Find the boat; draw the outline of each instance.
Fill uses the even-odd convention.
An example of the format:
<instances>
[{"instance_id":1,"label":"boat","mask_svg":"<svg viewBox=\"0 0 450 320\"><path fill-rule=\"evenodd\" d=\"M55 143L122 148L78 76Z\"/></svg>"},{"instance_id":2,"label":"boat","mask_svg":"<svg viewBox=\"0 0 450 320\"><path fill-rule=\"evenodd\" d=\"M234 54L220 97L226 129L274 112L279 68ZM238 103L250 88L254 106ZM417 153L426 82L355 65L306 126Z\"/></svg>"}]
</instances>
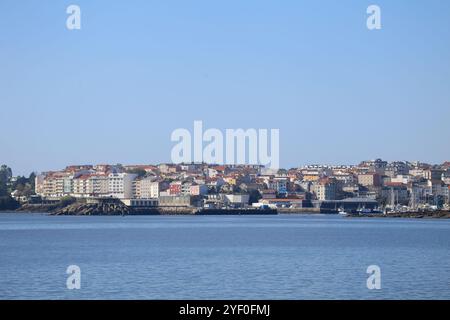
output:
<instances>
[{"instance_id":1,"label":"boat","mask_svg":"<svg viewBox=\"0 0 450 320\"><path fill-rule=\"evenodd\" d=\"M348 214L343 208L339 208L338 213L338 214L343 216L347 216Z\"/></svg>"}]
</instances>

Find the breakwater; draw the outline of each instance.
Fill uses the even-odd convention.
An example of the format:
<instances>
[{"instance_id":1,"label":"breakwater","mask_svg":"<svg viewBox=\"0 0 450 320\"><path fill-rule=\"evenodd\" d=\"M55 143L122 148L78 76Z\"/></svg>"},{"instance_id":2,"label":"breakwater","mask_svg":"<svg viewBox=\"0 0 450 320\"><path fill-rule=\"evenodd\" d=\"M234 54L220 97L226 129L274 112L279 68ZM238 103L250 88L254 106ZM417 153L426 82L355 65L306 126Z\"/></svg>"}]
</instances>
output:
<instances>
[{"instance_id":1,"label":"breakwater","mask_svg":"<svg viewBox=\"0 0 450 320\"><path fill-rule=\"evenodd\" d=\"M71 215L88 216L111 215L199 215L277 215L277 209L256 209L252 208L240 209L208 209L189 207L147 207L143 208L137 207L130 207L124 204L119 199L106 199L104 200L91 201L87 202L81 201L64 206L58 205L37 204L31 205L24 205L16 211L23 212L34 212L47 213L50 215Z\"/></svg>"}]
</instances>

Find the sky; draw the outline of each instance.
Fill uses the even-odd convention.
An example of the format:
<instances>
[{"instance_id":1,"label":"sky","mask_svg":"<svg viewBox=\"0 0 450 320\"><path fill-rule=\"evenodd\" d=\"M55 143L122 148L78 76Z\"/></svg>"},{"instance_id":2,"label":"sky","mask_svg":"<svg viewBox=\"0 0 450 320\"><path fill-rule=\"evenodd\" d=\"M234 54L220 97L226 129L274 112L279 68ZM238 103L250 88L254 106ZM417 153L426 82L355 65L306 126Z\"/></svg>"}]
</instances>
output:
<instances>
[{"instance_id":1,"label":"sky","mask_svg":"<svg viewBox=\"0 0 450 320\"><path fill-rule=\"evenodd\" d=\"M12 167L15 174L61 169L70 164L120 163L131 164L170 162L173 143L169 137L177 127L193 131L193 121L201 120L205 129L280 129L280 163L283 168L313 163L334 164L354 164L367 159L410 160L439 163L450 159L450 0L338 1L261 0L119 1L81 0L62 1L0 0L0 162ZM81 30L66 29L66 7L76 3L81 9ZM366 8L374 3L381 8L381 30L368 30Z\"/></svg>"}]
</instances>

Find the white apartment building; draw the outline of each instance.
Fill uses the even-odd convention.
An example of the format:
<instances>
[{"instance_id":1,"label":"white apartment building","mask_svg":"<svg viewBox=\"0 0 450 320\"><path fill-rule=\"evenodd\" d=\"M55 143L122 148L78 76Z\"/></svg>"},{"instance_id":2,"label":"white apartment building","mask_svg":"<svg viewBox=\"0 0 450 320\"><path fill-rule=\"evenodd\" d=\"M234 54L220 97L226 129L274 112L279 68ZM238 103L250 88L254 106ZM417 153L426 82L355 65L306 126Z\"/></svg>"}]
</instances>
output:
<instances>
[{"instance_id":1,"label":"white apartment building","mask_svg":"<svg viewBox=\"0 0 450 320\"><path fill-rule=\"evenodd\" d=\"M91 183L89 177L89 175L82 175L72 180L72 195L76 197L86 197L92 194L93 190L91 187Z\"/></svg>"},{"instance_id":2,"label":"white apartment building","mask_svg":"<svg viewBox=\"0 0 450 320\"><path fill-rule=\"evenodd\" d=\"M134 197L140 199L159 198L160 182L156 181L155 182L155 177L146 177L148 178L144 178L135 180L134 193Z\"/></svg>"},{"instance_id":3,"label":"white apartment building","mask_svg":"<svg viewBox=\"0 0 450 320\"><path fill-rule=\"evenodd\" d=\"M63 172L50 172L43 175L37 176L35 180L35 193L43 197L62 197L71 193L71 186L70 181L73 177L73 175Z\"/></svg>"},{"instance_id":4,"label":"white apartment building","mask_svg":"<svg viewBox=\"0 0 450 320\"><path fill-rule=\"evenodd\" d=\"M133 182L137 176L137 174L121 173L110 173L108 176L108 192L109 196L121 199L133 198Z\"/></svg>"},{"instance_id":5,"label":"white apartment building","mask_svg":"<svg viewBox=\"0 0 450 320\"><path fill-rule=\"evenodd\" d=\"M81 175L71 180L72 184L72 195L76 197L97 197L108 196L109 190L109 177L105 174L84 174L86 175Z\"/></svg>"},{"instance_id":6,"label":"white apartment building","mask_svg":"<svg viewBox=\"0 0 450 320\"><path fill-rule=\"evenodd\" d=\"M108 174L96 174L98 175L93 175L91 179L92 179L93 191L94 195L100 196L107 195L109 190L109 179L107 175Z\"/></svg>"},{"instance_id":7,"label":"white apartment building","mask_svg":"<svg viewBox=\"0 0 450 320\"><path fill-rule=\"evenodd\" d=\"M150 198L158 198L161 188L161 183L157 181L155 181L150 184L150 192L149 194Z\"/></svg>"}]
</instances>

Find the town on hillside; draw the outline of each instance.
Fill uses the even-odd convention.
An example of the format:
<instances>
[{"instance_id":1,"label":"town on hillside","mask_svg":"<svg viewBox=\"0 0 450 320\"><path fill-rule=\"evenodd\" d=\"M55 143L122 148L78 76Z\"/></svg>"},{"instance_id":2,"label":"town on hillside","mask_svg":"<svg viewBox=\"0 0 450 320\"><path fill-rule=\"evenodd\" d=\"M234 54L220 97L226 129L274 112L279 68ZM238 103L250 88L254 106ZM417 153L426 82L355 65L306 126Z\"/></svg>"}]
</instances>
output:
<instances>
[{"instance_id":1,"label":"town on hillside","mask_svg":"<svg viewBox=\"0 0 450 320\"><path fill-rule=\"evenodd\" d=\"M377 159L362 162L357 165L309 165L297 168L273 170L259 165L218 165L202 163L146 165L71 165L60 171L43 172L32 177L34 190L30 190L30 186L10 191L10 196L20 203L50 203L70 198L78 200L87 199L118 199L125 205L131 207L179 207L213 209L260 208L275 208L288 211L353 212L357 211L370 213L388 210L393 212L449 209L450 171L450 162L434 165L418 162L395 161L389 162ZM8 173L3 175L9 186L19 179L3 167Z\"/></svg>"}]
</instances>

